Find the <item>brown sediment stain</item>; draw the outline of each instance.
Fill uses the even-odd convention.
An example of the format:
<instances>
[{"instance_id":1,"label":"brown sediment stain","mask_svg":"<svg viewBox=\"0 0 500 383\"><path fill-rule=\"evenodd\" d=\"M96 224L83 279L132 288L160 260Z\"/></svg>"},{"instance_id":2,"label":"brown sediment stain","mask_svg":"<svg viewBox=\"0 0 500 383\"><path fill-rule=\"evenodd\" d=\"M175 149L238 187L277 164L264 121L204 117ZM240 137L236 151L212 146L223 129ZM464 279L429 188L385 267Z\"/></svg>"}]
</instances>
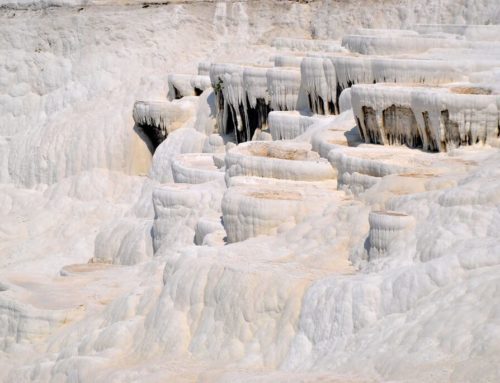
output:
<instances>
[{"instance_id":1,"label":"brown sediment stain","mask_svg":"<svg viewBox=\"0 0 500 383\"><path fill-rule=\"evenodd\" d=\"M454 87L449 89L451 92L457 94L480 95L490 95L492 94L492 90L487 88L475 87Z\"/></svg>"},{"instance_id":2,"label":"brown sediment stain","mask_svg":"<svg viewBox=\"0 0 500 383\"><path fill-rule=\"evenodd\" d=\"M70 273L85 273L99 271L105 269L115 266L109 263L104 263L90 262L92 263L80 264L73 264L67 265L63 267L63 270Z\"/></svg>"},{"instance_id":3,"label":"brown sediment stain","mask_svg":"<svg viewBox=\"0 0 500 383\"><path fill-rule=\"evenodd\" d=\"M394 104L383 111L383 131L389 144L403 144L408 146L411 148L422 147L422 138L419 131L417 121L411 108L403 106L395 105Z\"/></svg>"},{"instance_id":4,"label":"brown sediment stain","mask_svg":"<svg viewBox=\"0 0 500 383\"><path fill-rule=\"evenodd\" d=\"M302 195L297 192L277 191L273 191L263 191L251 192L246 194L254 198L260 199L277 200L302 200Z\"/></svg>"},{"instance_id":5,"label":"brown sediment stain","mask_svg":"<svg viewBox=\"0 0 500 383\"><path fill-rule=\"evenodd\" d=\"M266 144L252 144L249 149L250 154L254 156L272 158L287 160L306 160L308 151L304 149L297 149L276 147Z\"/></svg>"}]
</instances>

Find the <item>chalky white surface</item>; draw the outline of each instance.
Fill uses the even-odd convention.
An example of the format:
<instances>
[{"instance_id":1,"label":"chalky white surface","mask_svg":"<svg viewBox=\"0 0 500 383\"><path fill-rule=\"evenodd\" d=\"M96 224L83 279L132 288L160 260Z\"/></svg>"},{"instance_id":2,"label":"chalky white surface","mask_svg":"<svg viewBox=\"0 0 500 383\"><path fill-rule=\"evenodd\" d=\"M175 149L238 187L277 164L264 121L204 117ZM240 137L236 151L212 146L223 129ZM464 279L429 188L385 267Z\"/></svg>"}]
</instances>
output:
<instances>
[{"instance_id":1,"label":"chalky white surface","mask_svg":"<svg viewBox=\"0 0 500 383\"><path fill-rule=\"evenodd\" d=\"M208 63L237 63L245 68L264 68L273 56L311 55L332 61L338 84L380 81L385 76L392 82L423 82L426 86L457 81L484 82L498 90L498 70L491 69L495 51L483 52L480 43L499 35L477 27L437 27L433 24L500 23L497 0L435 0L375 3L357 0L346 2L179 2L142 8L143 1L0 0L0 93L0 380L7 382L231 382L498 381L500 357L500 231L500 153L487 142L436 154L394 146L361 145L350 110L293 132L294 140L288 147L305 146L319 152L323 160L275 162L266 157L250 158L250 171L240 168L223 182L217 172L230 172L232 144L215 129L214 93L207 88L187 120L182 120L153 155L134 130L133 108L135 100L166 100L169 74L192 74L210 75ZM432 39L465 40L467 47L424 52L425 64L413 57L352 57L339 45L343 35L388 36L380 29L417 26L416 30ZM244 69L251 101L262 95L281 108L298 109L301 89L299 60L287 60L294 69L276 68L264 84L261 70ZM307 163L331 166L328 179L307 179ZM307 87L329 97L333 85L323 88L312 76ZM186 84L208 86L206 79L190 77ZM380 211L411 218L393 221ZM394 45L412 34L393 34ZM346 93L339 103L344 112L350 103ZM379 28L372 35L361 27ZM349 60L357 60L355 67L343 65Z\"/></svg>"}]
</instances>

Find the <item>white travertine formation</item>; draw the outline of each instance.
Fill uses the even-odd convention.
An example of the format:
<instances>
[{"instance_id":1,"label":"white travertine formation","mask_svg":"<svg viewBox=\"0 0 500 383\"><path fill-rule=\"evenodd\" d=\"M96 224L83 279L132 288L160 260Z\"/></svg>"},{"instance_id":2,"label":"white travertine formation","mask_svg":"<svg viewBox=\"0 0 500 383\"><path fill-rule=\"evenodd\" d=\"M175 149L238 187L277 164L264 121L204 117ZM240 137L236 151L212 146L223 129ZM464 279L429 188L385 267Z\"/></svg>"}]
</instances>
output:
<instances>
[{"instance_id":1,"label":"white travertine formation","mask_svg":"<svg viewBox=\"0 0 500 383\"><path fill-rule=\"evenodd\" d=\"M272 68L267 71L267 85L270 98L270 102L272 110L280 110L284 111L301 109L299 99L299 95L301 88L301 72L295 68L283 68Z\"/></svg>"},{"instance_id":2,"label":"white travertine formation","mask_svg":"<svg viewBox=\"0 0 500 383\"><path fill-rule=\"evenodd\" d=\"M205 154L197 153L189 153L185 154L180 154L175 157L172 162L172 172L173 178L176 183L197 184L213 181L220 181L222 185L224 182L224 173L214 164L213 155L209 153Z\"/></svg>"},{"instance_id":3,"label":"white travertine formation","mask_svg":"<svg viewBox=\"0 0 500 383\"><path fill-rule=\"evenodd\" d=\"M183 126L188 120L192 118L195 112L197 104L196 100L192 98L187 98L182 100L168 101L138 101L134 104L133 117L135 122L151 142L155 149L169 134Z\"/></svg>"},{"instance_id":4,"label":"white travertine formation","mask_svg":"<svg viewBox=\"0 0 500 383\"><path fill-rule=\"evenodd\" d=\"M426 150L442 151L462 145L472 145L478 143L499 145L500 107L500 96L492 94L490 90L471 86L461 86L433 88L378 84L376 85L357 85L352 88L352 105L362 134L366 142L389 144L406 144L411 147L422 147Z\"/></svg>"},{"instance_id":5,"label":"white travertine formation","mask_svg":"<svg viewBox=\"0 0 500 383\"><path fill-rule=\"evenodd\" d=\"M495 24L485 25L457 24L417 24L411 28L421 34L444 33L459 35L463 36L468 40L498 41L498 37L500 33L500 26Z\"/></svg>"},{"instance_id":6,"label":"white travertine formation","mask_svg":"<svg viewBox=\"0 0 500 383\"><path fill-rule=\"evenodd\" d=\"M153 256L153 250L151 232L153 221L152 219L137 220L136 216L111 223L105 229L100 231L96 238L93 262L102 263L109 263L127 265L131 265L145 261Z\"/></svg>"},{"instance_id":7,"label":"white travertine formation","mask_svg":"<svg viewBox=\"0 0 500 383\"><path fill-rule=\"evenodd\" d=\"M285 188L288 186L299 188L320 188L335 189L337 185L336 179L329 179L314 181L301 181L282 179L264 177L254 176L235 176L228 179L227 187L240 186L245 186L256 187L260 185L269 185L271 186L279 184Z\"/></svg>"},{"instance_id":8,"label":"white travertine formation","mask_svg":"<svg viewBox=\"0 0 500 383\"><path fill-rule=\"evenodd\" d=\"M473 46L469 43L461 39L445 38L421 37L417 36L385 35L370 36L366 35L347 35L342 40L342 46L352 51L365 55L391 55L403 53L422 53L432 49L441 48L467 48Z\"/></svg>"},{"instance_id":9,"label":"white travertine formation","mask_svg":"<svg viewBox=\"0 0 500 383\"><path fill-rule=\"evenodd\" d=\"M276 67L293 67L300 68L301 66L302 61L304 58L304 56L288 55L276 55L273 60L275 68Z\"/></svg>"},{"instance_id":10,"label":"white travertine formation","mask_svg":"<svg viewBox=\"0 0 500 383\"><path fill-rule=\"evenodd\" d=\"M190 80L190 84L194 91L195 96L196 95L200 95L202 92L211 87L211 83L210 78L207 73L207 75L196 75L192 76Z\"/></svg>"},{"instance_id":11,"label":"white travertine formation","mask_svg":"<svg viewBox=\"0 0 500 383\"><path fill-rule=\"evenodd\" d=\"M168 86L169 90L167 96L170 101L184 97L189 96L195 96L194 88L191 83L193 76L192 74L168 74Z\"/></svg>"},{"instance_id":12,"label":"white travertine formation","mask_svg":"<svg viewBox=\"0 0 500 383\"><path fill-rule=\"evenodd\" d=\"M47 338L54 329L58 328L67 320L77 317L76 313L65 310L60 310L52 308L41 309L29 304L16 303L16 299L9 299L8 294L4 294L8 291L8 286L2 286L0 301L0 317L2 321L2 330L0 333L0 338L2 341L2 350L17 343L33 342L42 339Z\"/></svg>"},{"instance_id":13,"label":"white travertine formation","mask_svg":"<svg viewBox=\"0 0 500 383\"><path fill-rule=\"evenodd\" d=\"M199 95L198 100L198 108L196 114L196 119L194 123L193 128L199 132L205 134L209 136L215 133L218 133L216 117L217 117L216 99L214 91L210 88L208 88ZM213 141L210 145L220 146L222 144Z\"/></svg>"},{"instance_id":14,"label":"white travertine formation","mask_svg":"<svg viewBox=\"0 0 500 383\"><path fill-rule=\"evenodd\" d=\"M331 60L327 58L305 57L301 63L301 82L308 97L310 109L315 113L320 114L334 114L338 113L338 106L336 105L337 79L334 65Z\"/></svg>"},{"instance_id":15,"label":"white travertine formation","mask_svg":"<svg viewBox=\"0 0 500 383\"><path fill-rule=\"evenodd\" d=\"M289 38L282 37L274 39L272 45L279 49L283 50L287 50L305 52L310 51L333 52L341 52L346 51L342 47L339 41L333 40L324 40Z\"/></svg>"},{"instance_id":16,"label":"white travertine formation","mask_svg":"<svg viewBox=\"0 0 500 383\"><path fill-rule=\"evenodd\" d=\"M226 179L236 176L252 176L303 181L313 181L330 179L334 177L334 173L329 163L323 159L321 159L317 153L311 151L311 145L307 143L278 141L264 142L257 142L251 142L243 143L232 149L227 153L225 158L226 170Z\"/></svg>"},{"instance_id":17,"label":"white travertine formation","mask_svg":"<svg viewBox=\"0 0 500 383\"><path fill-rule=\"evenodd\" d=\"M362 36L392 36L413 37L418 36L420 33L416 30L394 29L385 29L363 28L358 28L354 30L353 35Z\"/></svg>"},{"instance_id":18,"label":"white travertine formation","mask_svg":"<svg viewBox=\"0 0 500 383\"><path fill-rule=\"evenodd\" d=\"M210 134L205 140L205 142L203 148L203 153L219 153L223 154L227 151L226 150L223 138L220 135L216 134Z\"/></svg>"},{"instance_id":19,"label":"white travertine formation","mask_svg":"<svg viewBox=\"0 0 500 383\"><path fill-rule=\"evenodd\" d=\"M355 172L370 175L376 177L383 177L390 174L397 174L413 172L419 169L425 171L425 167L426 159L429 160L433 158L431 154L421 153L402 147L398 147L387 149L381 146L373 145L364 145L356 147L344 147L331 151L329 155L329 159L333 166L337 168L339 172Z\"/></svg>"},{"instance_id":20,"label":"white travertine formation","mask_svg":"<svg viewBox=\"0 0 500 383\"><path fill-rule=\"evenodd\" d=\"M216 98L217 118L217 124L220 134L230 134L234 129L235 123L231 112L229 109L228 102L225 97L225 83L232 75L232 73L238 73L241 69L239 66L231 64L211 64L209 74Z\"/></svg>"},{"instance_id":21,"label":"white travertine formation","mask_svg":"<svg viewBox=\"0 0 500 383\"><path fill-rule=\"evenodd\" d=\"M285 359L292 339L293 329L298 319L297 309L300 305L300 301L310 281L311 274L292 265L283 267L273 267L274 254L268 248L253 254L247 258L245 249L248 243L243 243L215 248L202 247L186 249L175 258L170 257L165 266L163 277L165 284L161 290L161 297L153 308L154 314L149 317L144 346L150 345L146 352L150 355L157 353L171 353L172 349L166 350L162 349L163 342L156 334L161 333L175 348L175 354L179 355L188 352L198 358L205 358L215 361L240 360L245 357L246 349L254 347L263 352L259 363L266 366L275 366ZM193 311L185 311L192 306L197 306ZM274 334L277 340L270 340Z\"/></svg>"},{"instance_id":22,"label":"white travertine formation","mask_svg":"<svg viewBox=\"0 0 500 383\"><path fill-rule=\"evenodd\" d=\"M94 242L94 256L88 261L92 264L101 264L132 265L147 261L153 256L153 246L151 232L154 215L154 210L152 200L152 193L157 184L153 179L142 183L142 188L134 204L122 217L110 220L100 227ZM56 191L54 195L61 193L61 191Z\"/></svg>"},{"instance_id":23,"label":"white travertine formation","mask_svg":"<svg viewBox=\"0 0 500 383\"><path fill-rule=\"evenodd\" d=\"M243 86L247 96L248 107L252 108L256 108L259 100L267 104L269 101L269 96L267 86L267 72L268 68L264 67L245 67L243 71Z\"/></svg>"},{"instance_id":24,"label":"white travertine formation","mask_svg":"<svg viewBox=\"0 0 500 383\"><path fill-rule=\"evenodd\" d=\"M351 94L351 90L352 89L348 88L342 91L339 97L339 101L338 103L339 109L339 113L342 113L350 109L352 109Z\"/></svg>"},{"instance_id":25,"label":"white travertine formation","mask_svg":"<svg viewBox=\"0 0 500 383\"><path fill-rule=\"evenodd\" d=\"M167 139L162 142L156 149L153 156L152 163L149 173L150 177L162 183L169 182L173 182L172 162L178 154L187 153L200 153L204 149L205 145L209 139L203 134L191 128L180 128L168 135Z\"/></svg>"},{"instance_id":26,"label":"white travertine formation","mask_svg":"<svg viewBox=\"0 0 500 383\"><path fill-rule=\"evenodd\" d=\"M269 112L269 100L267 80L267 68L258 66L252 67L247 67L231 64L213 64L210 70L210 77L217 99L217 111L218 115L217 119L221 135L233 132L235 137L236 142L244 142L250 140L256 130L265 128L267 123L267 115Z\"/></svg>"},{"instance_id":27,"label":"white travertine formation","mask_svg":"<svg viewBox=\"0 0 500 383\"><path fill-rule=\"evenodd\" d=\"M176 129L193 115L195 108L195 104L192 102L183 102L179 101L175 102L163 101L137 101L134 105L134 109L133 114L135 122L140 125L149 125L158 127L165 131L167 134Z\"/></svg>"},{"instance_id":28,"label":"white travertine formation","mask_svg":"<svg viewBox=\"0 0 500 383\"><path fill-rule=\"evenodd\" d=\"M215 235L219 235L222 231L225 238L225 233L224 228L222 222L221 216L211 216L209 217L201 217L198 221L196 225L195 232L195 245L210 245L207 236Z\"/></svg>"},{"instance_id":29,"label":"white travertine formation","mask_svg":"<svg viewBox=\"0 0 500 383\"><path fill-rule=\"evenodd\" d=\"M324 121L311 127L309 131L304 134L302 138L306 139L308 138L312 146L312 150L318 153L322 158L328 158L328 154L332 149L336 149L339 145L344 146L356 146L362 143L352 111L349 110L337 116L325 118Z\"/></svg>"},{"instance_id":30,"label":"white travertine formation","mask_svg":"<svg viewBox=\"0 0 500 383\"><path fill-rule=\"evenodd\" d=\"M311 115L304 115L299 112L293 111L274 111L269 114L268 120L269 130L272 136L273 140L290 140L295 138L304 133L309 127L322 120L319 116Z\"/></svg>"},{"instance_id":31,"label":"white travertine formation","mask_svg":"<svg viewBox=\"0 0 500 383\"><path fill-rule=\"evenodd\" d=\"M244 67L232 65L227 67L228 70L224 69L219 76L216 71L213 75L211 71L211 79L213 86L217 86L219 78L223 80L220 85L225 100L230 106L230 112L235 120L236 129L243 129L243 122L238 112L240 105L242 106L245 101L245 90L243 84L243 73ZM216 76L217 80L215 82L212 76Z\"/></svg>"},{"instance_id":32,"label":"white travertine formation","mask_svg":"<svg viewBox=\"0 0 500 383\"><path fill-rule=\"evenodd\" d=\"M243 86L246 94L244 101L244 117L247 141L253 136L256 130L262 130L267 128L267 121L270 110L270 99L267 84L267 74L268 68L264 67L245 67L243 71Z\"/></svg>"},{"instance_id":33,"label":"white travertine formation","mask_svg":"<svg viewBox=\"0 0 500 383\"><path fill-rule=\"evenodd\" d=\"M448 83L454 81L459 81L465 79L465 72L467 65L471 65L470 70L473 70L473 64L467 64L459 62L440 60L402 59L370 57L351 57L346 56L332 58L335 68L337 79L337 84L342 90L354 84L372 84L376 82L421 83L432 85Z\"/></svg>"},{"instance_id":34,"label":"white travertine formation","mask_svg":"<svg viewBox=\"0 0 500 383\"><path fill-rule=\"evenodd\" d=\"M356 195L379 183L381 178L391 175L399 175L403 177L414 177L418 178L437 177L448 174L453 174L467 171L469 163L461 159L410 149L405 147L362 144L354 147L338 146L329 152L328 158L333 167L337 170L338 174L337 178L340 189L347 190Z\"/></svg>"},{"instance_id":35,"label":"white travertine formation","mask_svg":"<svg viewBox=\"0 0 500 383\"><path fill-rule=\"evenodd\" d=\"M0 137L0 183L9 183L10 180L8 163L9 157L9 141L3 137Z\"/></svg>"},{"instance_id":36,"label":"white travertine formation","mask_svg":"<svg viewBox=\"0 0 500 383\"><path fill-rule=\"evenodd\" d=\"M329 203L340 200L343 195L342 191L338 192L327 183L322 187L314 183L309 186L305 183L296 184L290 181L273 182L256 182L253 186L249 183L231 186L225 193L222 202L223 223L227 233L227 239L229 243L237 242L260 235L275 235L281 227L289 229L309 216L321 213Z\"/></svg>"},{"instance_id":37,"label":"white travertine formation","mask_svg":"<svg viewBox=\"0 0 500 383\"><path fill-rule=\"evenodd\" d=\"M212 63L208 61L198 62L198 75L203 76L209 76L210 70Z\"/></svg>"},{"instance_id":38,"label":"white travertine formation","mask_svg":"<svg viewBox=\"0 0 500 383\"><path fill-rule=\"evenodd\" d=\"M201 246L217 247L226 245L227 235L224 229L222 227L222 229L211 232L204 236L203 241L201 244Z\"/></svg>"},{"instance_id":39,"label":"white travertine formation","mask_svg":"<svg viewBox=\"0 0 500 383\"><path fill-rule=\"evenodd\" d=\"M222 197L223 189L218 182L197 185L189 184L166 184L155 189L153 193L153 203L155 215L152 231L153 246L155 253L163 246L171 248L176 248L195 243L195 238L197 223L201 217L206 216L217 215Z\"/></svg>"},{"instance_id":40,"label":"white travertine formation","mask_svg":"<svg viewBox=\"0 0 500 383\"><path fill-rule=\"evenodd\" d=\"M334 125L331 129L324 129L314 134L311 140L312 148L315 151L323 158L327 158L331 150L338 149L338 146L354 146L358 145L362 142L357 129L345 130Z\"/></svg>"},{"instance_id":41,"label":"white travertine formation","mask_svg":"<svg viewBox=\"0 0 500 383\"><path fill-rule=\"evenodd\" d=\"M170 1L166 2L99 0L0 0L0 381L5 382L218 382L343 382L396 381L421 383L499 381L500 341L498 303L500 256L500 156L497 137L500 84L498 36L498 0L312 1ZM189 109L186 115L139 103L136 126L131 112L135 100L164 100L168 73L195 73L199 61L198 76L171 78L188 96L171 103ZM365 144L357 130L355 116L365 121L364 139L420 147L422 125L431 151L439 142L441 153L395 145ZM358 30L355 49L388 53L386 57L363 56L340 47L334 40ZM452 23L413 31L384 29L437 21ZM316 116L309 108L324 114L326 97L341 115ZM275 90L284 101L267 122ZM284 77L285 71L298 71L299 57L304 69L299 81ZM276 72L279 84L268 87L268 72ZM272 138L269 129L286 140L240 143ZM293 58L275 59L276 68L266 68L278 52ZM275 47L269 45L278 36L302 37L278 39ZM358 29L362 26L377 26L377 30Z\"/></svg>"},{"instance_id":42,"label":"white travertine formation","mask_svg":"<svg viewBox=\"0 0 500 383\"><path fill-rule=\"evenodd\" d=\"M260 130L261 129L257 129L254 134L252 138L252 141L273 141L272 135L269 132Z\"/></svg>"},{"instance_id":43,"label":"white travertine formation","mask_svg":"<svg viewBox=\"0 0 500 383\"><path fill-rule=\"evenodd\" d=\"M414 228L415 224L414 218L406 214L400 212L386 211L374 211L369 214L370 233L369 234L369 259L372 260L382 257L388 252L392 243L397 240L408 236L408 231Z\"/></svg>"},{"instance_id":44,"label":"white travertine formation","mask_svg":"<svg viewBox=\"0 0 500 383\"><path fill-rule=\"evenodd\" d=\"M355 194L361 193L379 182L380 178L392 174L400 174L420 172L424 173L426 169L423 165L418 166L415 160L416 156L411 150L398 149L393 151L393 155L388 155L387 150L382 147L374 146L358 147L354 148L338 146L329 152L328 159L333 167L337 170L337 179L339 184L339 188L348 190Z\"/></svg>"}]
</instances>

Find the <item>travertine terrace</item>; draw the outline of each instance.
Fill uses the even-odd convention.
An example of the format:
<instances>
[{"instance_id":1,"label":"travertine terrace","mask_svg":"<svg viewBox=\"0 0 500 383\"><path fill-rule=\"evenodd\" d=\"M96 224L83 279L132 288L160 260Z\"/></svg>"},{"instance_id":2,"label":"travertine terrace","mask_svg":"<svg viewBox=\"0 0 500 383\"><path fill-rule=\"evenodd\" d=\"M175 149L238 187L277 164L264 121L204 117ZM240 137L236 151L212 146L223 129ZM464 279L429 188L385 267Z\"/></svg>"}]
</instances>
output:
<instances>
[{"instance_id":1,"label":"travertine terrace","mask_svg":"<svg viewBox=\"0 0 500 383\"><path fill-rule=\"evenodd\" d=\"M497 0L349 1L156 1L0 0L0 382L500 382L500 8Z\"/></svg>"}]
</instances>

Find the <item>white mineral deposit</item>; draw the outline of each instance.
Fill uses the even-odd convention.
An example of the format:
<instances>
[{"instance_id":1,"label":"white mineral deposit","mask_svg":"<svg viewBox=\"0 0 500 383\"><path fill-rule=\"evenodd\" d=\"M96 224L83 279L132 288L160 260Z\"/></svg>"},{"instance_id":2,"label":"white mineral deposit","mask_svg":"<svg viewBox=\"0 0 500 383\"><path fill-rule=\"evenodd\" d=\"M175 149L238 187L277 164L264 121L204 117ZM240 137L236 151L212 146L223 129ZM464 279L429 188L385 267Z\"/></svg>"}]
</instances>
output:
<instances>
[{"instance_id":1,"label":"white mineral deposit","mask_svg":"<svg viewBox=\"0 0 500 383\"><path fill-rule=\"evenodd\" d=\"M500 5L498 0L261 0L0 0L0 382L64 383L124 382L223 383L500 382Z\"/></svg>"}]
</instances>

